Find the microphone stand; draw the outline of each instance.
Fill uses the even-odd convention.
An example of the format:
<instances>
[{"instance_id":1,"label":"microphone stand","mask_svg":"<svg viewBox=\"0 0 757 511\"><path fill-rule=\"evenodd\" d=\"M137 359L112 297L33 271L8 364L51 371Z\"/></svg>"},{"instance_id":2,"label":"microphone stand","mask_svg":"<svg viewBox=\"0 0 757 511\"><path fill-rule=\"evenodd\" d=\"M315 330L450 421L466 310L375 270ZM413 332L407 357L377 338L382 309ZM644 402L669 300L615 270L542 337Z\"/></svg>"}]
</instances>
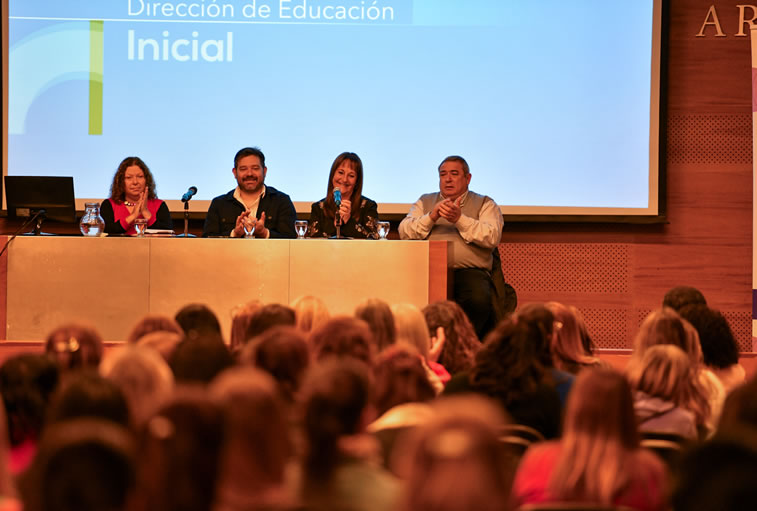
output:
<instances>
[{"instance_id":1,"label":"microphone stand","mask_svg":"<svg viewBox=\"0 0 757 511\"><path fill-rule=\"evenodd\" d=\"M183 234L180 234L176 237L186 237L184 238L192 237L196 237L196 236L188 232L189 212L189 199L184 202L184 230Z\"/></svg>"},{"instance_id":2,"label":"microphone stand","mask_svg":"<svg viewBox=\"0 0 757 511\"><path fill-rule=\"evenodd\" d=\"M342 221L341 220L341 216L339 212L340 204L338 207L337 205L336 215L336 219L335 223L336 229L336 239L340 239L341 238L340 229Z\"/></svg>"}]
</instances>

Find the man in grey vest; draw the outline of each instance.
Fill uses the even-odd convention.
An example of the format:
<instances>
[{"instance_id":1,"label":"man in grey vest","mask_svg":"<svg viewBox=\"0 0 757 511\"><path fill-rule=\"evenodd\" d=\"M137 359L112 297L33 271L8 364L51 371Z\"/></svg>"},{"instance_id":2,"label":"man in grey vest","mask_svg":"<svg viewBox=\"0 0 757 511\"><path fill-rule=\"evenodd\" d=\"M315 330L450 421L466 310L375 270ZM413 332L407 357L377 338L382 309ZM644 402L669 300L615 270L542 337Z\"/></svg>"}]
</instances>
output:
<instances>
[{"instance_id":1,"label":"man in grey vest","mask_svg":"<svg viewBox=\"0 0 757 511\"><path fill-rule=\"evenodd\" d=\"M481 340L496 324L496 315L492 305L494 289L491 274L494 248L499 244L503 227L502 215L497 205L492 199L469 190L471 175L467 162L461 156L449 156L443 160L438 169L440 192L425 194L412 206L408 214L399 225L400 239L451 240L448 263L454 271L454 300L464 309Z\"/></svg>"}]
</instances>

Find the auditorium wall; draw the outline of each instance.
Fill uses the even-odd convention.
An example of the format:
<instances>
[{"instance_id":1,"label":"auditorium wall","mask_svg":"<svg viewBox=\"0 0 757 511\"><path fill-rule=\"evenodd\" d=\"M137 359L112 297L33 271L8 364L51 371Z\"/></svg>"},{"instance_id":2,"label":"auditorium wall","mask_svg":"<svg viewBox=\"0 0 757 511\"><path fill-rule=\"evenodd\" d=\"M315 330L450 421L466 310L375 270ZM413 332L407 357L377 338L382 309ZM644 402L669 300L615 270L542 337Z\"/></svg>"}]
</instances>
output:
<instances>
[{"instance_id":1,"label":"auditorium wall","mask_svg":"<svg viewBox=\"0 0 757 511\"><path fill-rule=\"evenodd\" d=\"M507 221L500 249L505 277L517 289L520 303L553 300L575 305L583 312L596 343L602 348L627 349L642 319L659 306L666 289L683 283L701 289L711 305L725 313L744 352L756 351L751 332L752 204L752 151L750 50L748 20L757 17L757 6L736 1L670 0L669 11L668 55L662 66L667 86L663 100L666 155L665 197L667 218L664 224L573 223ZM198 233L201 228L196 219L191 230ZM543 145L550 145L547 134ZM623 23L622 19L606 23ZM177 229L182 221L175 219Z\"/></svg>"}]
</instances>

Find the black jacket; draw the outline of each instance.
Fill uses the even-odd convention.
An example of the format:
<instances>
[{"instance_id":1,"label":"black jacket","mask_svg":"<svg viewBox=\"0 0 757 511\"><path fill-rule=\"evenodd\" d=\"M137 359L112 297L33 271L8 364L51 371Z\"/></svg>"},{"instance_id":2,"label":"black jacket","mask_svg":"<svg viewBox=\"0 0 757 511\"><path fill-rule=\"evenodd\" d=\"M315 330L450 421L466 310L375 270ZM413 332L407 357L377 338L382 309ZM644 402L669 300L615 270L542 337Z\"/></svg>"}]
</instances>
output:
<instances>
[{"instance_id":1,"label":"black jacket","mask_svg":"<svg viewBox=\"0 0 757 511\"><path fill-rule=\"evenodd\" d=\"M260 219L262 211L266 213L265 226L270 232L270 238L296 238L294 224L296 217L296 213L293 203L287 194L281 192L270 186L266 186L265 195L260 200L256 216ZM214 237L219 236L228 237L235 227L237 217L245 210L245 206L233 197L235 189L225 194L214 198L210 205L206 217L202 237Z\"/></svg>"}]
</instances>

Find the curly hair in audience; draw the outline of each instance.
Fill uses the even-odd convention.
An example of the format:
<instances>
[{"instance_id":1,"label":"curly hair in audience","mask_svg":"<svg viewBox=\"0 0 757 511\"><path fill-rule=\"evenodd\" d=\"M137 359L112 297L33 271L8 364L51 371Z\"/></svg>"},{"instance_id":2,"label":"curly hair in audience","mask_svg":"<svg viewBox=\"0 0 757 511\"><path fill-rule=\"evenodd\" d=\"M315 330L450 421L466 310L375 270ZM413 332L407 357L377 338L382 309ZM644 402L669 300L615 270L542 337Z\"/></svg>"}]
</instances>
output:
<instances>
[{"instance_id":1,"label":"curly hair in audience","mask_svg":"<svg viewBox=\"0 0 757 511\"><path fill-rule=\"evenodd\" d=\"M548 370L541 361L541 349L540 345L543 341L543 331L536 325L517 320L514 315L502 321L493 331L488 334L485 343L475 357L475 364L470 374L470 384L472 389L500 400L505 406L535 392L541 383L549 380Z\"/></svg>"},{"instance_id":2,"label":"curly hair in audience","mask_svg":"<svg viewBox=\"0 0 757 511\"><path fill-rule=\"evenodd\" d=\"M724 369L738 363L739 359L738 347L732 331L727 320L723 314L716 310L700 304L691 304L680 309L679 314L686 320L694 326L698 333L704 361L707 366L719 369Z\"/></svg>"},{"instance_id":3,"label":"curly hair in audience","mask_svg":"<svg viewBox=\"0 0 757 511\"><path fill-rule=\"evenodd\" d=\"M473 367L475 355L482 346L470 321L465 313L459 305L452 301L446 300L435 302L424 307L422 311L428 327L429 335L433 337L437 335L437 330L440 326L444 330L445 340L438 362L452 374L468 371Z\"/></svg>"}]
</instances>

